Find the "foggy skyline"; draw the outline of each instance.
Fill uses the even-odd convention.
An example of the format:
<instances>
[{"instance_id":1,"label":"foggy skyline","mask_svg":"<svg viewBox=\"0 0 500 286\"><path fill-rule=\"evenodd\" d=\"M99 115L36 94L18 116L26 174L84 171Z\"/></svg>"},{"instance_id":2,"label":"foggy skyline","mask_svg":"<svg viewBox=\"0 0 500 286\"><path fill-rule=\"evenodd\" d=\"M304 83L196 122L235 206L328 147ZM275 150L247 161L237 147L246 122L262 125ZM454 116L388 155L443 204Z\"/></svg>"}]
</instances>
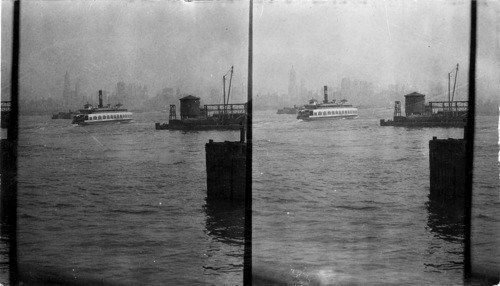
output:
<instances>
[{"instance_id":1,"label":"foggy skyline","mask_svg":"<svg viewBox=\"0 0 500 286\"><path fill-rule=\"evenodd\" d=\"M200 97L208 96L211 88L222 89L222 76L233 65L235 69L233 84L246 92L248 45L248 1L199 2L105 1L82 2L48 1L29 1L21 4L21 61L20 72L21 96L61 97L64 75L67 70L74 80L81 83L83 93L94 93L99 89L114 91L117 82L146 85L151 97L166 87L180 87L183 93L190 93ZM470 7L469 1L368 1L328 2L294 1L254 2L254 94L272 92L287 94L290 68L294 67L299 84L303 79L307 89L318 90L324 85L339 86L343 77L373 82L376 87L384 87L390 84L400 84L432 97L429 89L437 83L447 87L447 75L459 62L460 68L456 86L463 88L457 94L459 99L466 99L468 74ZM479 7L477 76L498 86L499 47L498 22L499 9L497 3L488 1ZM12 2L2 3L2 93L9 93L10 69L10 42Z\"/></svg>"}]
</instances>

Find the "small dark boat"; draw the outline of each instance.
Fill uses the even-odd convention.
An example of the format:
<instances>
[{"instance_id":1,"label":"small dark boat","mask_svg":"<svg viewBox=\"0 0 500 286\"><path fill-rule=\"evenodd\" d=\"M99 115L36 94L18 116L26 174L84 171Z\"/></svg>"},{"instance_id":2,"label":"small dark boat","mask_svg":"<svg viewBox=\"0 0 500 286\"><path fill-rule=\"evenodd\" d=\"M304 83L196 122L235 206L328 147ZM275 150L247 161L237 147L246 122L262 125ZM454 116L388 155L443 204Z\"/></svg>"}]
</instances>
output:
<instances>
[{"instance_id":1,"label":"small dark boat","mask_svg":"<svg viewBox=\"0 0 500 286\"><path fill-rule=\"evenodd\" d=\"M52 115L52 119L72 119L75 115L79 114L77 112L70 110L68 111L70 112L59 112L55 114Z\"/></svg>"},{"instance_id":2,"label":"small dark boat","mask_svg":"<svg viewBox=\"0 0 500 286\"><path fill-rule=\"evenodd\" d=\"M295 106L291 108L289 107L285 107L282 109L278 109L277 114L297 114L299 110L299 109L300 108Z\"/></svg>"}]
</instances>

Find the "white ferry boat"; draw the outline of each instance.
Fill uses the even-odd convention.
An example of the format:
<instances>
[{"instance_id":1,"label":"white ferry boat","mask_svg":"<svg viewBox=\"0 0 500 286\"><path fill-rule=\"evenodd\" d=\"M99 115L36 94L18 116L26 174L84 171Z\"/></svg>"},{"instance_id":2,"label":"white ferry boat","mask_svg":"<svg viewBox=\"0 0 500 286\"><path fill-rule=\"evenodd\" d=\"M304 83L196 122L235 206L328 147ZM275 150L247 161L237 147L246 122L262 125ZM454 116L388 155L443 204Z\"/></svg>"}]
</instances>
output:
<instances>
[{"instance_id":1,"label":"white ferry boat","mask_svg":"<svg viewBox=\"0 0 500 286\"><path fill-rule=\"evenodd\" d=\"M305 121L315 120L334 119L340 118L351 119L358 117L358 109L350 104L345 99L338 101L334 100L328 103L328 99L327 88L325 85L324 90L324 99L323 103L319 103L314 99L310 100L308 104L304 105L304 108L300 110L298 114L297 119L301 119Z\"/></svg>"},{"instance_id":2,"label":"white ferry boat","mask_svg":"<svg viewBox=\"0 0 500 286\"><path fill-rule=\"evenodd\" d=\"M129 122L133 119L132 116L132 112L130 112L126 109L121 108L122 104L118 104L113 107L109 105L103 108L102 101L102 92L100 89L99 94L99 104L97 108L95 108L90 104L85 104L84 109L80 109L78 114L73 117L72 124L85 125L89 125L109 123Z\"/></svg>"}]
</instances>

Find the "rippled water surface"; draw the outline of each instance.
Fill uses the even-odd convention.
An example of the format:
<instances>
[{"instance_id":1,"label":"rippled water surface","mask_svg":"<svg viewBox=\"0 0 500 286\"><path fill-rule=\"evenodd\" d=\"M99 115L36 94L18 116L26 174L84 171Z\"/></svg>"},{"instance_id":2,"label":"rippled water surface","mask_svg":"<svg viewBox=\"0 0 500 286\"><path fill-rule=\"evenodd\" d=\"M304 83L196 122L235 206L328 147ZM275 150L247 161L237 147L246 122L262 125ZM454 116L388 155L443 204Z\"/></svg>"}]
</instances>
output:
<instances>
[{"instance_id":1,"label":"rippled water surface","mask_svg":"<svg viewBox=\"0 0 500 286\"><path fill-rule=\"evenodd\" d=\"M379 119L392 117L391 110L360 110L360 118L353 120L341 120L306 122L296 120L293 115L276 115L271 112L256 113L254 131L253 239L254 271L257 276L287 281L295 286L319 282L330 285L355 284L404 284L455 285L463 283L463 229L460 206L443 210L441 204L429 201L429 141L434 136L441 138L463 138L463 129L419 128L411 129L379 126ZM490 230L492 226L500 227L500 220L496 211L500 205L498 190L498 152L496 122L493 118L478 118L478 137L485 139L478 141L477 151L485 158L496 148L493 158L477 162L476 202L481 205L481 215L487 214L488 222L477 215L473 218L477 229L488 230L489 247L498 253L498 244L492 241L499 237L498 232ZM476 256L480 260L489 259L498 265L498 257L491 249Z\"/></svg>"},{"instance_id":2,"label":"rippled water surface","mask_svg":"<svg viewBox=\"0 0 500 286\"><path fill-rule=\"evenodd\" d=\"M71 125L69 120L52 120L48 117L36 116L21 116L19 152L19 257L21 273L56 274L66 279L97 279L112 283L136 285L238 285L242 283L243 255L243 207L206 203L205 145L208 141L239 140L239 132L203 132L155 131L154 122L165 121L164 114L138 113L133 123L82 127Z\"/></svg>"},{"instance_id":3,"label":"rippled water surface","mask_svg":"<svg viewBox=\"0 0 500 286\"><path fill-rule=\"evenodd\" d=\"M123 285L239 285L242 281L243 255L243 207L206 202L205 144L209 141L239 140L239 132L199 132L155 131L153 122L165 121L164 114L142 113L131 124L76 127L66 120L52 120L46 116L21 116L19 155L19 258L21 274L57 276L66 281L77 279ZM395 284L462 285L463 251L463 234L460 207L443 208L441 204L429 200L428 142L435 136L439 138L463 138L461 129L416 129L380 127L378 119L391 117L391 110L361 110L359 119L312 122L297 121L293 115L276 115L272 111L254 114L253 188L253 262L255 275L296 285ZM500 219L497 211L500 206L498 182L498 138L496 117L478 117L474 177L473 240L473 265L476 272L485 274L498 273ZM0 244L0 255L6 260L5 244ZM4 278L9 268L1 266L1 273Z\"/></svg>"}]
</instances>

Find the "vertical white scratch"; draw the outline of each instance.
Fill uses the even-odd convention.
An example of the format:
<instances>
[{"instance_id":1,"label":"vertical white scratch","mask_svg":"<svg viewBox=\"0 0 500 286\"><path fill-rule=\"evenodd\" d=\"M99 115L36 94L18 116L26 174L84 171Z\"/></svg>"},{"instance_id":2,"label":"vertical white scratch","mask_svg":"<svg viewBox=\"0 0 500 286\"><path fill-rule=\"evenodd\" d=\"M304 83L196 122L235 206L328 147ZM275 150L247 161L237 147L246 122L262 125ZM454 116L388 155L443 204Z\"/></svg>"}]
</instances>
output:
<instances>
[{"instance_id":1,"label":"vertical white scratch","mask_svg":"<svg viewBox=\"0 0 500 286\"><path fill-rule=\"evenodd\" d=\"M390 30L389 21L387 7L386 3L384 0L384 5L386 16L386 21L389 37L392 42L391 30L390 32Z\"/></svg>"}]
</instances>

